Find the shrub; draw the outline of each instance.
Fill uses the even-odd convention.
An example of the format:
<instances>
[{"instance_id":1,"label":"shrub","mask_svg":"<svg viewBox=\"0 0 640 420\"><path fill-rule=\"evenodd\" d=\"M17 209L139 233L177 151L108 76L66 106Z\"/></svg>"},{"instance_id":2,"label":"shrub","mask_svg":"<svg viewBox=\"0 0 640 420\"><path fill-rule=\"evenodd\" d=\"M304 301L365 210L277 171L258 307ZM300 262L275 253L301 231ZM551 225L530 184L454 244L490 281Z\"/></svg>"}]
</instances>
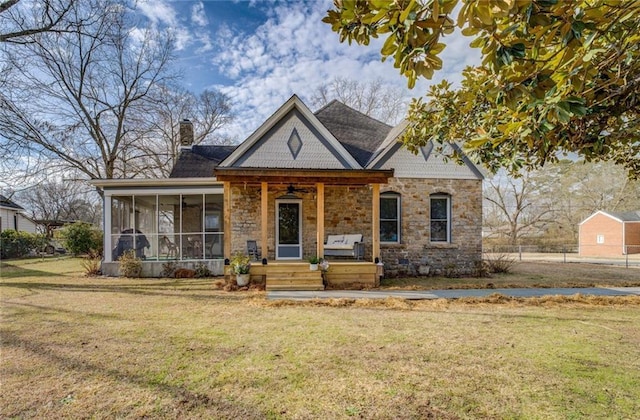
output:
<instances>
[{"instance_id":1,"label":"shrub","mask_svg":"<svg viewBox=\"0 0 640 420\"><path fill-rule=\"evenodd\" d=\"M455 278L460 277L460 273L456 264L452 263L448 263L450 264L446 264L443 268L443 275L447 278Z\"/></svg>"},{"instance_id":2,"label":"shrub","mask_svg":"<svg viewBox=\"0 0 640 420\"><path fill-rule=\"evenodd\" d=\"M495 254L495 255L486 257L486 261L489 271L493 273L510 273L511 269L516 262L515 258L511 257L506 254Z\"/></svg>"},{"instance_id":3,"label":"shrub","mask_svg":"<svg viewBox=\"0 0 640 420\"><path fill-rule=\"evenodd\" d=\"M87 276L96 276L101 273L100 269L101 257L97 252L89 252L86 257L82 259L81 264Z\"/></svg>"},{"instance_id":4,"label":"shrub","mask_svg":"<svg viewBox=\"0 0 640 420\"><path fill-rule=\"evenodd\" d=\"M175 276L176 271L178 268L176 263L171 261L162 264L162 274L161 272L162 277L171 278Z\"/></svg>"},{"instance_id":5,"label":"shrub","mask_svg":"<svg viewBox=\"0 0 640 420\"><path fill-rule=\"evenodd\" d=\"M142 260L136 257L135 250L127 250L120 256L119 260L119 267L120 275L124 277L129 277L133 278L140 277L142 269Z\"/></svg>"},{"instance_id":6,"label":"shrub","mask_svg":"<svg viewBox=\"0 0 640 420\"><path fill-rule=\"evenodd\" d=\"M205 264L201 262L196 265L195 270L195 277L200 278L207 277L211 277L212 273L206 264Z\"/></svg>"},{"instance_id":7,"label":"shrub","mask_svg":"<svg viewBox=\"0 0 640 420\"><path fill-rule=\"evenodd\" d=\"M0 254L2 258L18 258L26 256L32 251L38 248L47 241L46 240L43 235L29 233L10 229L0 232Z\"/></svg>"},{"instance_id":8,"label":"shrub","mask_svg":"<svg viewBox=\"0 0 640 420\"><path fill-rule=\"evenodd\" d=\"M491 271L487 262L483 260L475 260L473 266L473 276L479 278L490 277L490 275Z\"/></svg>"},{"instance_id":9,"label":"shrub","mask_svg":"<svg viewBox=\"0 0 640 420\"><path fill-rule=\"evenodd\" d=\"M67 225L60 229L59 234L65 248L74 255L85 254L95 251L102 256L103 241L103 236L102 231L95 228L90 224L83 222L75 222L75 223Z\"/></svg>"}]
</instances>

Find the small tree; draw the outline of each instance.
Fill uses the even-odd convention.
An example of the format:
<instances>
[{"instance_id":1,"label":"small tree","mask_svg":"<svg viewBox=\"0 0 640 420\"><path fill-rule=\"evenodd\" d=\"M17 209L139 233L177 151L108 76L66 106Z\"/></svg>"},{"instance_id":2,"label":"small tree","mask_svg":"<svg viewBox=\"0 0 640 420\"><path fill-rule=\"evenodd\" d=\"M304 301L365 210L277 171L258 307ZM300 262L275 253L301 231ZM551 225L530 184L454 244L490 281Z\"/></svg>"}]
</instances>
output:
<instances>
[{"instance_id":1,"label":"small tree","mask_svg":"<svg viewBox=\"0 0 640 420\"><path fill-rule=\"evenodd\" d=\"M75 223L67 225L59 231L60 238L62 239L63 245L68 251L75 255L88 253L92 251L102 254L103 242L103 235L101 231L95 228L90 224L82 222L75 222Z\"/></svg>"}]
</instances>

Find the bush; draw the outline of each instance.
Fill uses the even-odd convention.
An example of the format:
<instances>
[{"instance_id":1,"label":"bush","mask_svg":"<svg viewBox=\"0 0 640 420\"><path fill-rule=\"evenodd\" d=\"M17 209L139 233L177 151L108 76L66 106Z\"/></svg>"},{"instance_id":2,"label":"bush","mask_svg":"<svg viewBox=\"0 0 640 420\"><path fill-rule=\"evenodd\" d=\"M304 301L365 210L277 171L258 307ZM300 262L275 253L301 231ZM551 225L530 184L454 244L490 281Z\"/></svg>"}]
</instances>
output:
<instances>
[{"instance_id":1,"label":"bush","mask_svg":"<svg viewBox=\"0 0 640 420\"><path fill-rule=\"evenodd\" d=\"M141 276L142 266L142 260L136 257L135 250L127 250L120 257L118 261L119 263L119 271L121 276L126 277L136 278Z\"/></svg>"},{"instance_id":2,"label":"bush","mask_svg":"<svg viewBox=\"0 0 640 420\"><path fill-rule=\"evenodd\" d=\"M210 277L212 276L212 272L210 270L207 266L207 265L201 262L196 265L195 270L195 277L199 278Z\"/></svg>"},{"instance_id":3,"label":"bush","mask_svg":"<svg viewBox=\"0 0 640 420\"><path fill-rule=\"evenodd\" d=\"M95 228L90 224L83 222L75 222L75 223L67 225L60 229L59 234L65 248L74 255L83 254L87 254L93 251L101 255L102 255L103 243L103 235L102 231Z\"/></svg>"},{"instance_id":4,"label":"bush","mask_svg":"<svg viewBox=\"0 0 640 420\"><path fill-rule=\"evenodd\" d=\"M94 252L90 252L84 259L83 257L81 264L87 276L91 277L99 275L101 273L100 268L101 261L101 257L98 253Z\"/></svg>"},{"instance_id":5,"label":"bush","mask_svg":"<svg viewBox=\"0 0 640 420\"><path fill-rule=\"evenodd\" d=\"M493 273L510 273L511 269L516 262L516 260L506 254L498 254L486 258L486 261L489 271Z\"/></svg>"},{"instance_id":6,"label":"bush","mask_svg":"<svg viewBox=\"0 0 640 420\"><path fill-rule=\"evenodd\" d=\"M161 272L162 277L167 278L173 278L178 268L177 264L174 262L170 261L162 264L162 274Z\"/></svg>"},{"instance_id":7,"label":"bush","mask_svg":"<svg viewBox=\"0 0 640 420\"><path fill-rule=\"evenodd\" d=\"M10 229L0 232L0 254L2 258L18 258L28 256L32 251L40 248L46 241L44 235L28 233L28 232L17 231Z\"/></svg>"}]
</instances>

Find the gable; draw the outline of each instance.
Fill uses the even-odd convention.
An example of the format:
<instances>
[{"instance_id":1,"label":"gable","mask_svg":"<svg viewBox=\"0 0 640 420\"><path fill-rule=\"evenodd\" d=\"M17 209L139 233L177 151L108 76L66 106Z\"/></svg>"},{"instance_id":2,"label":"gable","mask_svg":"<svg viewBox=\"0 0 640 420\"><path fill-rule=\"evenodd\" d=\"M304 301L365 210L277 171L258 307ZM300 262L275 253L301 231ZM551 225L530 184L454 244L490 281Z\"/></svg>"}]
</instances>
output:
<instances>
[{"instance_id":1,"label":"gable","mask_svg":"<svg viewBox=\"0 0 640 420\"><path fill-rule=\"evenodd\" d=\"M297 109L293 109L284 116L254 144L235 162L234 167L252 167L308 169L349 169L351 165L329 140L322 135Z\"/></svg>"},{"instance_id":2,"label":"gable","mask_svg":"<svg viewBox=\"0 0 640 420\"><path fill-rule=\"evenodd\" d=\"M380 153L370 165L374 169L394 169L394 176L400 178L419 178L432 179L436 178L451 179L477 179L482 180L484 176L483 172L467 158L463 157L463 164L459 164L451 159L446 159L445 155L453 150L451 148L460 149L454 144L445 145L442 153L438 152L431 141L416 154L412 153L398 142L390 143L385 151Z\"/></svg>"},{"instance_id":3,"label":"gable","mask_svg":"<svg viewBox=\"0 0 640 420\"><path fill-rule=\"evenodd\" d=\"M235 149L233 153L219 165L223 168L272 168L295 169L362 169L362 167L346 149L300 100L295 95L268 119L246 140Z\"/></svg>"},{"instance_id":4,"label":"gable","mask_svg":"<svg viewBox=\"0 0 640 420\"><path fill-rule=\"evenodd\" d=\"M582 225L588 223L602 223L603 221L607 221L612 220L618 223L623 223L623 221L617 217L611 214L604 211L599 210L594 213L581 222L579 225Z\"/></svg>"}]
</instances>

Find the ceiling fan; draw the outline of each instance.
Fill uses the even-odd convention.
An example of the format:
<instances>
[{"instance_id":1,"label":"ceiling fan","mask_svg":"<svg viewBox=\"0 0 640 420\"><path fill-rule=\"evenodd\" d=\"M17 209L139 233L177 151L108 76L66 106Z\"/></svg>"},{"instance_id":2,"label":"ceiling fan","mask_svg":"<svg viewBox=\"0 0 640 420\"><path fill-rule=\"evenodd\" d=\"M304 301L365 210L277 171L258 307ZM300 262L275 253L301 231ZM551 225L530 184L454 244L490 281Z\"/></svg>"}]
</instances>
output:
<instances>
[{"instance_id":1,"label":"ceiling fan","mask_svg":"<svg viewBox=\"0 0 640 420\"><path fill-rule=\"evenodd\" d=\"M292 185L294 184L289 184L289 186L287 188L287 194L293 194L297 192L300 193L308 193L309 191L303 188L297 188Z\"/></svg>"},{"instance_id":2,"label":"ceiling fan","mask_svg":"<svg viewBox=\"0 0 640 420\"><path fill-rule=\"evenodd\" d=\"M308 190L301 188L297 188L292 185L294 184L290 184L288 185L286 194L280 197L277 198L282 199L298 199L300 198L294 194L296 193L306 193L309 191Z\"/></svg>"}]
</instances>

